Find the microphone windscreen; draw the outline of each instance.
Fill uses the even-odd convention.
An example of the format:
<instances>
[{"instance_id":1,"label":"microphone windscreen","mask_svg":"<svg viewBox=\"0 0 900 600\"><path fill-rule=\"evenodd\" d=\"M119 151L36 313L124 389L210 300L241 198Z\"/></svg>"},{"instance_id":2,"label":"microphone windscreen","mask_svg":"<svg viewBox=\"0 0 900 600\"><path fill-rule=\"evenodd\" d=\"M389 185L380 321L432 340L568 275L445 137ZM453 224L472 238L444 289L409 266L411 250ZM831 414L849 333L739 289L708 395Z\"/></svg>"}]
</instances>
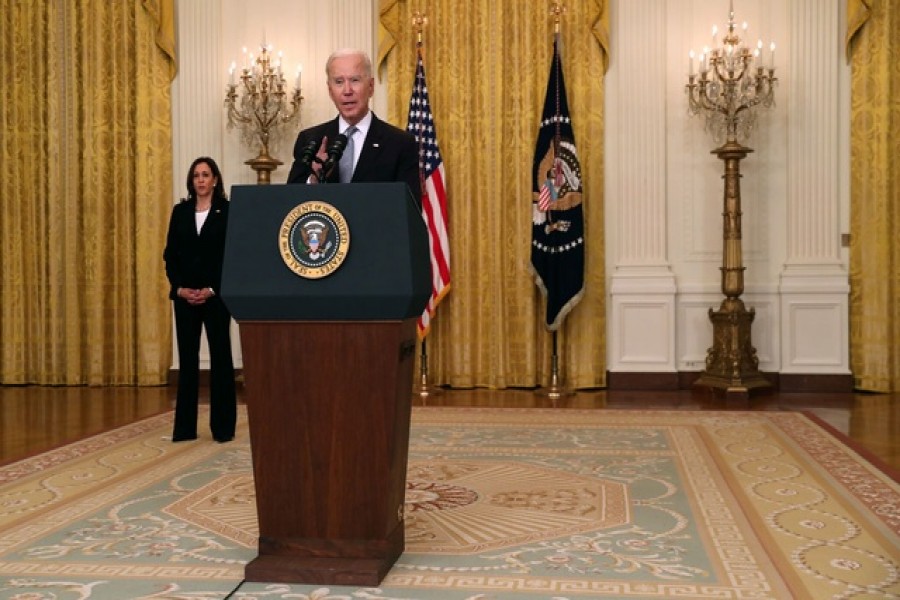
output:
<instances>
[{"instance_id":1,"label":"microphone windscreen","mask_svg":"<svg viewBox=\"0 0 900 600\"><path fill-rule=\"evenodd\" d=\"M342 154L344 149L348 142L347 136L343 134L339 134L333 141L331 146L331 150L334 154L338 155Z\"/></svg>"},{"instance_id":2,"label":"microphone windscreen","mask_svg":"<svg viewBox=\"0 0 900 600\"><path fill-rule=\"evenodd\" d=\"M313 139L304 147L301 156L301 161L304 165L309 166L312 162L318 148L319 144L318 140Z\"/></svg>"},{"instance_id":3,"label":"microphone windscreen","mask_svg":"<svg viewBox=\"0 0 900 600\"><path fill-rule=\"evenodd\" d=\"M327 151L328 157L322 167L322 172L324 179L330 176L335 166L340 159L348 142L347 136L339 133L329 145Z\"/></svg>"}]
</instances>

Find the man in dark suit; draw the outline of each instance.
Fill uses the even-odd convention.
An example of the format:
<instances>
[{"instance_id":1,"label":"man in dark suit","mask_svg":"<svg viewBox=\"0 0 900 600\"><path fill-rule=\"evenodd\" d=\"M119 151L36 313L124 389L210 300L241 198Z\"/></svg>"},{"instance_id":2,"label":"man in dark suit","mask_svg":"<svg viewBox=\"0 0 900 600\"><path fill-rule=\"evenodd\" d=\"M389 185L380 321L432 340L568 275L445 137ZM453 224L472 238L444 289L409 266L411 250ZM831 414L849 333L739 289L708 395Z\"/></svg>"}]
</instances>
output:
<instances>
[{"instance_id":1,"label":"man in dark suit","mask_svg":"<svg viewBox=\"0 0 900 600\"><path fill-rule=\"evenodd\" d=\"M414 136L378 118L369 110L369 101L373 94L375 85L371 61L366 53L358 50L345 49L334 52L326 63L327 82L329 94L339 114L335 119L301 131L295 143L294 160L287 183L320 183L320 177L327 182L406 182L419 206L421 202L421 189L418 160L418 147ZM352 175L341 172L342 161L325 173L321 167L327 164L329 147L338 135L351 133L345 152L354 159L351 165ZM304 153L316 147L316 160L304 160Z\"/></svg>"}]
</instances>

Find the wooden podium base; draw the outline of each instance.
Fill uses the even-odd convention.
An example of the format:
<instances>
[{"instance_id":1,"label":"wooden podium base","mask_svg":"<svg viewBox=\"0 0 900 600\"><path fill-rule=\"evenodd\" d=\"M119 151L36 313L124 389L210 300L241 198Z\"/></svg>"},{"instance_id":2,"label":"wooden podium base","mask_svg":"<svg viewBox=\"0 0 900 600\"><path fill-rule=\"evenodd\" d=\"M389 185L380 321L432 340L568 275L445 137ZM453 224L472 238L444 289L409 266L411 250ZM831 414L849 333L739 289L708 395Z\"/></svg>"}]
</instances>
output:
<instances>
[{"instance_id":1,"label":"wooden podium base","mask_svg":"<svg viewBox=\"0 0 900 600\"><path fill-rule=\"evenodd\" d=\"M381 547L372 547L368 542L356 543L344 541L338 542L328 552L322 549L321 540L283 541L260 539L260 555L245 566L245 580L253 582L295 583L310 583L328 585L378 586L402 553L404 546L402 523Z\"/></svg>"},{"instance_id":2,"label":"wooden podium base","mask_svg":"<svg viewBox=\"0 0 900 600\"><path fill-rule=\"evenodd\" d=\"M259 529L259 556L245 567L245 580L263 582L377 586L404 550L404 513L416 328L416 318L399 321L341 322L326 321L286 322L242 321L240 326Z\"/></svg>"},{"instance_id":3,"label":"wooden podium base","mask_svg":"<svg viewBox=\"0 0 900 600\"><path fill-rule=\"evenodd\" d=\"M261 555L245 566L245 580L251 582L292 583L311 583L325 585L369 586L374 587L379 585L396 560L382 561L365 559L310 558L299 560L293 557Z\"/></svg>"}]
</instances>

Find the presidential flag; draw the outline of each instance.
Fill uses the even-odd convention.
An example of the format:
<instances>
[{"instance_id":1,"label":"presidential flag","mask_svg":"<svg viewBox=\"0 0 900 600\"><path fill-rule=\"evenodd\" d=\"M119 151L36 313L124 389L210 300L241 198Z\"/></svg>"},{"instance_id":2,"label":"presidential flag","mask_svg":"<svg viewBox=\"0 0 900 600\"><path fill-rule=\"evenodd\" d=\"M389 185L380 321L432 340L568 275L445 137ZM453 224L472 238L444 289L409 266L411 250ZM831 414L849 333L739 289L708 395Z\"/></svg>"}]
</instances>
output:
<instances>
[{"instance_id":1,"label":"presidential flag","mask_svg":"<svg viewBox=\"0 0 900 600\"><path fill-rule=\"evenodd\" d=\"M429 235L432 287L431 295L424 311L417 323L418 337L422 340L428 333L437 305L450 290L450 256L444 168L438 144L430 105L421 48L417 52L417 65L414 84L409 108L407 129L416 137L419 148L419 166L422 189L422 211Z\"/></svg>"},{"instance_id":2,"label":"presidential flag","mask_svg":"<svg viewBox=\"0 0 900 600\"><path fill-rule=\"evenodd\" d=\"M582 203L582 174L576 150L574 135L569 112L559 50L559 35L556 34L549 78L533 161L532 182L533 195L532 202L533 223L532 232L531 265L538 285L546 299L546 328L551 331L558 330L566 316L582 297L584 288L584 225Z\"/></svg>"}]
</instances>

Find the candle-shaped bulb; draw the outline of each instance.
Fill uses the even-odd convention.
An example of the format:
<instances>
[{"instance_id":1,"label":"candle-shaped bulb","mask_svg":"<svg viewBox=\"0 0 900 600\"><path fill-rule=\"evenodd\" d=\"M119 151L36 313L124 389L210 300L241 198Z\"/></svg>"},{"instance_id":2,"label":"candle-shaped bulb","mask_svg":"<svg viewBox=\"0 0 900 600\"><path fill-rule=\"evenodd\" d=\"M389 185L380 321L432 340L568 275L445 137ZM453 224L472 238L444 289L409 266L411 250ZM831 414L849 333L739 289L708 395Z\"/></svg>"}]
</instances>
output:
<instances>
[{"instance_id":1,"label":"candle-shaped bulb","mask_svg":"<svg viewBox=\"0 0 900 600\"><path fill-rule=\"evenodd\" d=\"M236 67L236 63L232 60L229 71L229 84L232 86L236 85L235 84L235 79L234 75Z\"/></svg>"},{"instance_id":2,"label":"candle-shaped bulb","mask_svg":"<svg viewBox=\"0 0 900 600\"><path fill-rule=\"evenodd\" d=\"M776 46L774 42L770 42L770 69L774 69L775 67L775 50Z\"/></svg>"},{"instance_id":3,"label":"candle-shaped bulb","mask_svg":"<svg viewBox=\"0 0 900 600\"><path fill-rule=\"evenodd\" d=\"M297 70L295 85L296 89L299 90L301 89L301 81L302 65L298 65Z\"/></svg>"},{"instance_id":4,"label":"candle-shaped bulb","mask_svg":"<svg viewBox=\"0 0 900 600\"><path fill-rule=\"evenodd\" d=\"M695 54L693 50L690 50L689 55L689 76L693 76L694 72L694 60Z\"/></svg>"}]
</instances>

